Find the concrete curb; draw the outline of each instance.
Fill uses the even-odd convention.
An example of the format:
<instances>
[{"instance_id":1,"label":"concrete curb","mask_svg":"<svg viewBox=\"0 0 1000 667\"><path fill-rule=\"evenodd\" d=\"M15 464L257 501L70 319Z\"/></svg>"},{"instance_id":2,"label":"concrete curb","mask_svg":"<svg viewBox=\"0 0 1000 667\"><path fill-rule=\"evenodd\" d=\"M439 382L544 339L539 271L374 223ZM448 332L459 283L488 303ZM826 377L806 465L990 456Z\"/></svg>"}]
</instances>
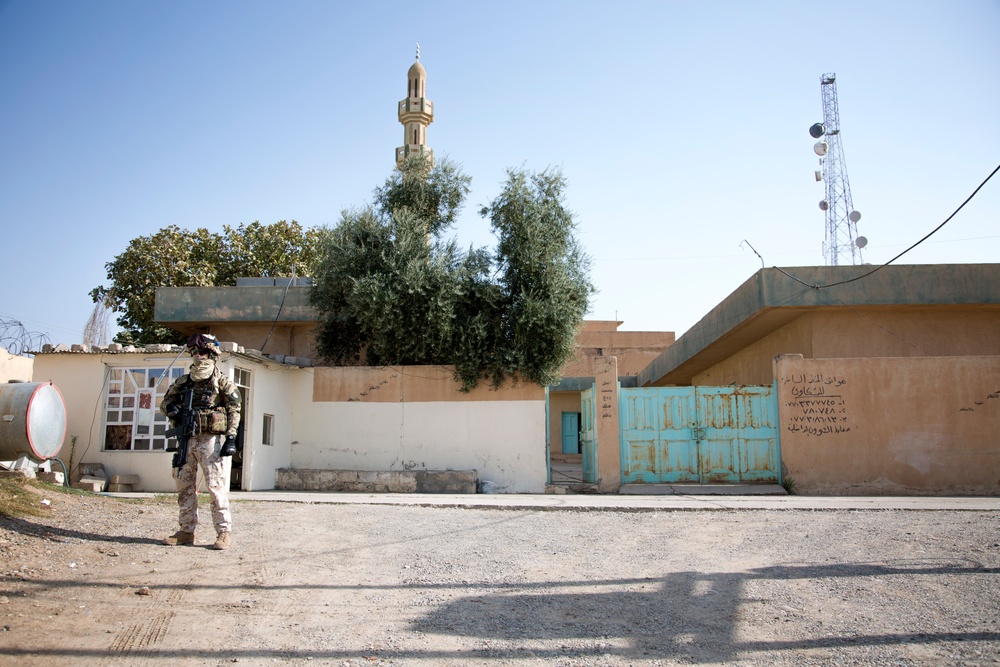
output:
<instances>
[{"instance_id":1,"label":"concrete curb","mask_svg":"<svg viewBox=\"0 0 1000 667\"><path fill-rule=\"evenodd\" d=\"M850 510L873 511L896 510L929 511L979 511L1000 512L1000 497L854 496L801 496L755 495L733 496L699 495L664 495L654 496L578 494L404 494L334 493L274 491L230 492L230 500L236 502L280 502L322 504L352 504L440 507L481 509L599 511L758 510ZM137 493L104 493L103 495L126 498L152 497L171 494Z\"/></svg>"}]
</instances>

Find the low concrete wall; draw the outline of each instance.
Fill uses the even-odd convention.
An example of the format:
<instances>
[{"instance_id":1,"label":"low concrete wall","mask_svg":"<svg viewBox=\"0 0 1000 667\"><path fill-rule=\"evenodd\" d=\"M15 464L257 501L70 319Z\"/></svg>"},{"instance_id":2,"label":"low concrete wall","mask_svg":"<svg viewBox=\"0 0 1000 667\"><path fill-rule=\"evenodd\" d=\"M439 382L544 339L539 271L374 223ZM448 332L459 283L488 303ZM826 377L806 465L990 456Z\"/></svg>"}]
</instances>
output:
<instances>
[{"instance_id":1,"label":"low concrete wall","mask_svg":"<svg viewBox=\"0 0 1000 667\"><path fill-rule=\"evenodd\" d=\"M426 493L449 494L473 494L477 492L478 478L476 471L435 471L431 470L395 471L366 471L291 469L277 469L275 489L283 490L376 493Z\"/></svg>"},{"instance_id":2,"label":"low concrete wall","mask_svg":"<svg viewBox=\"0 0 1000 667\"><path fill-rule=\"evenodd\" d=\"M1000 495L1000 450L997 446L997 435L1000 431L1000 356L866 358L862 359L805 359L799 355L782 355L775 360L783 462L799 493L842 495Z\"/></svg>"},{"instance_id":3,"label":"low concrete wall","mask_svg":"<svg viewBox=\"0 0 1000 667\"><path fill-rule=\"evenodd\" d=\"M6 383L11 380L27 382L32 380L33 368L33 358L10 354L5 348L0 347L0 383Z\"/></svg>"}]
</instances>

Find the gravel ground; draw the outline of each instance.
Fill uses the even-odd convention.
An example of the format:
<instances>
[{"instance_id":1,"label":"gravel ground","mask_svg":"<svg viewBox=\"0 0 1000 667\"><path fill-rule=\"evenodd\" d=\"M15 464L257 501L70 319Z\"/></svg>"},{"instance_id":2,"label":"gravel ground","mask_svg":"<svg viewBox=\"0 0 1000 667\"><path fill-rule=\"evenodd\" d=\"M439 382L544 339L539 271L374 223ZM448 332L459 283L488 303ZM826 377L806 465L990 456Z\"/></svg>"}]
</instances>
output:
<instances>
[{"instance_id":1,"label":"gravel ground","mask_svg":"<svg viewBox=\"0 0 1000 667\"><path fill-rule=\"evenodd\" d=\"M555 511L249 502L234 503L234 547L225 553L206 549L215 536L207 524L198 530L198 547L162 547L157 540L176 529L172 498L137 501L53 493L50 515L0 521L0 665L308 665L1000 665L1000 516L999 512L739 510L663 511Z\"/></svg>"}]
</instances>

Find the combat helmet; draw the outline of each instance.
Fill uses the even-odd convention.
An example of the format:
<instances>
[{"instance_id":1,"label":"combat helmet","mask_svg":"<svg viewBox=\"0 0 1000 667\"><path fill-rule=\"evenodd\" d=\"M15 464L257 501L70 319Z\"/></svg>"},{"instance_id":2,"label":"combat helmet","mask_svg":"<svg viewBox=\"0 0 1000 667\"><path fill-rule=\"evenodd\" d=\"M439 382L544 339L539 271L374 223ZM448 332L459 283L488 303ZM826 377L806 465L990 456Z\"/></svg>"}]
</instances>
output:
<instances>
[{"instance_id":1,"label":"combat helmet","mask_svg":"<svg viewBox=\"0 0 1000 667\"><path fill-rule=\"evenodd\" d=\"M206 352L212 357L217 359L220 355L220 348L219 343L214 335L201 333L192 335L187 339L186 346L188 352L192 354L197 351Z\"/></svg>"}]
</instances>

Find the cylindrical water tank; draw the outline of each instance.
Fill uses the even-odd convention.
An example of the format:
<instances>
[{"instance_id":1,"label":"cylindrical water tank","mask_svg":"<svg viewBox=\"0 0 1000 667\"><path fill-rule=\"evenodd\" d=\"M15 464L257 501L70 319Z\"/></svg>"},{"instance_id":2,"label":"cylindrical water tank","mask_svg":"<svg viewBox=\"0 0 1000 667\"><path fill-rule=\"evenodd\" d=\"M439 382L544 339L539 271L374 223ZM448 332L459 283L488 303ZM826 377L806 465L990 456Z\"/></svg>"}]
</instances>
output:
<instances>
[{"instance_id":1,"label":"cylindrical water tank","mask_svg":"<svg viewBox=\"0 0 1000 667\"><path fill-rule=\"evenodd\" d=\"M22 382L0 385L0 460L12 460L26 454L36 459L45 460L56 456L62 446L67 426L65 403L59 389L52 383Z\"/></svg>"}]
</instances>

